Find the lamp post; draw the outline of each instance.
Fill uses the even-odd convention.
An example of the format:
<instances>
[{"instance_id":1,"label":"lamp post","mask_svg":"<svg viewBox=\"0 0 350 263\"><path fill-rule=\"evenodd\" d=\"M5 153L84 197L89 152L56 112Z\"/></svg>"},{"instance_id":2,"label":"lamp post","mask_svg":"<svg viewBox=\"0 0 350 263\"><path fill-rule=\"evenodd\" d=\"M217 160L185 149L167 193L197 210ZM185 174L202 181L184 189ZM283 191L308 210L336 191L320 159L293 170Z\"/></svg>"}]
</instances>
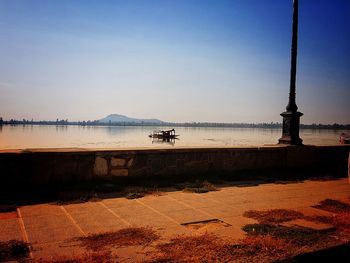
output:
<instances>
[{"instance_id":1,"label":"lamp post","mask_svg":"<svg viewBox=\"0 0 350 263\"><path fill-rule=\"evenodd\" d=\"M295 101L296 93L296 77L297 55L297 50L298 28L298 0L293 0L293 25L292 36L291 59L290 84L289 100L286 111L280 114L283 118L282 136L279 140L279 144L302 145L302 140L299 136L300 118L303 114L303 113L297 111L298 109Z\"/></svg>"}]
</instances>

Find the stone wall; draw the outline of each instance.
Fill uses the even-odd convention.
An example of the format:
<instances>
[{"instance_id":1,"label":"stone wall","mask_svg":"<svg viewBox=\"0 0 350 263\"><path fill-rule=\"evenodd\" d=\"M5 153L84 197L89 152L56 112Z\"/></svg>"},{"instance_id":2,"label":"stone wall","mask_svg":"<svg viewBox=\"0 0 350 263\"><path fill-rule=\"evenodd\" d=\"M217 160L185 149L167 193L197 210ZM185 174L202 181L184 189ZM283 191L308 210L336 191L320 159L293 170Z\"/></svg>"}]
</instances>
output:
<instances>
[{"instance_id":1,"label":"stone wall","mask_svg":"<svg viewBox=\"0 0 350 263\"><path fill-rule=\"evenodd\" d=\"M328 146L278 146L227 148L200 148L178 149L159 149L119 150L71 150L67 149L19 151L0 151L1 178L3 185L24 184L47 184L77 182L87 181L98 178L129 177L164 177L185 176L189 174L213 173L217 172L230 173L237 171L252 170L307 168L329 171L344 171L346 176L350 146L346 145Z\"/></svg>"},{"instance_id":2,"label":"stone wall","mask_svg":"<svg viewBox=\"0 0 350 263\"><path fill-rule=\"evenodd\" d=\"M350 182L350 153L349 151L348 164L348 174L349 184Z\"/></svg>"}]
</instances>

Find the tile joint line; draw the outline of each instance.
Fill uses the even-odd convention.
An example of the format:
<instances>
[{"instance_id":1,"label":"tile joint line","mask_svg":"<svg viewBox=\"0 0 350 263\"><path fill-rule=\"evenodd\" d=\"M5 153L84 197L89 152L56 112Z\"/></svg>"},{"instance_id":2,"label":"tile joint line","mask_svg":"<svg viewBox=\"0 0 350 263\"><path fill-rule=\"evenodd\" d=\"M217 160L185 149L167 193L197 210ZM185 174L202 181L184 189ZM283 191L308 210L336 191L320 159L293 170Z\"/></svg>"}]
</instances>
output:
<instances>
[{"instance_id":1,"label":"tile joint line","mask_svg":"<svg viewBox=\"0 0 350 263\"><path fill-rule=\"evenodd\" d=\"M116 213L103 203L103 201L101 202L97 202L106 209L113 215L120 220L125 224L128 226L129 226L133 225L131 224L126 220L124 219Z\"/></svg>"},{"instance_id":2,"label":"tile joint line","mask_svg":"<svg viewBox=\"0 0 350 263\"><path fill-rule=\"evenodd\" d=\"M186 203L171 197L167 196L165 196L169 199L177 202L189 208L201 213L206 215L207 216L212 217L212 219L218 219L217 217L212 214L208 213L204 211L199 208L196 208L190 205L186 204Z\"/></svg>"},{"instance_id":3,"label":"tile joint line","mask_svg":"<svg viewBox=\"0 0 350 263\"><path fill-rule=\"evenodd\" d=\"M60 207L64 213L73 224L84 237L88 236L87 235L81 228L73 218L63 206L60 206Z\"/></svg>"},{"instance_id":4,"label":"tile joint line","mask_svg":"<svg viewBox=\"0 0 350 263\"><path fill-rule=\"evenodd\" d=\"M182 225L180 224L182 223L178 222L172 218L162 213L148 205L143 203L142 201L138 200L135 201L137 202L149 209L153 211L159 215L160 215L166 218L174 223L178 224Z\"/></svg>"},{"instance_id":5,"label":"tile joint line","mask_svg":"<svg viewBox=\"0 0 350 263\"><path fill-rule=\"evenodd\" d=\"M22 235L23 241L27 243L28 244L30 244L29 241L27 233L25 227L23 219L19 208L15 209L17 210L18 220ZM32 260L33 258L32 249L30 245L29 247L29 256Z\"/></svg>"}]
</instances>

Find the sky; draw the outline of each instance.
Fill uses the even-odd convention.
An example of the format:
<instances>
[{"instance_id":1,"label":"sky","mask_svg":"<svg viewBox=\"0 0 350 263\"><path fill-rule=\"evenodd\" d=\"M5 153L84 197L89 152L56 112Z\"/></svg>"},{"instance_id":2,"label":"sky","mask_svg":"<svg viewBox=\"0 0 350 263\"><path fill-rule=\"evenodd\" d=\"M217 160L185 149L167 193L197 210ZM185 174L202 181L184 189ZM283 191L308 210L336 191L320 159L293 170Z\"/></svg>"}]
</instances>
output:
<instances>
[{"instance_id":1,"label":"sky","mask_svg":"<svg viewBox=\"0 0 350 263\"><path fill-rule=\"evenodd\" d=\"M288 104L292 18L292 0L130 0L126 1L54 0L0 0L0 115L4 118L47 120L63 119L76 120L96 120L113 113L139 118L157 118L164 121L181 122L282 122L280 114ZM297 81L297 104L303 115L301 123L350 123L350 0L299 0L299 35Z\"/></svg>"}]
</instances>

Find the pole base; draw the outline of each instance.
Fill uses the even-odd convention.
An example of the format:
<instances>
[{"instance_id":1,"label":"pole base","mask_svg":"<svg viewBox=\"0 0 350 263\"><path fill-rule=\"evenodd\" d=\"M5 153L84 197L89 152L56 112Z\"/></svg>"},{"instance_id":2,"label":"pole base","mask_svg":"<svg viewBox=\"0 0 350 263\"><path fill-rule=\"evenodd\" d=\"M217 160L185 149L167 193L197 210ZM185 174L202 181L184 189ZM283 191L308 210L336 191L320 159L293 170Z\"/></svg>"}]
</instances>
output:
<instances>
[{"instance_id":1,"label":"pole base","mask_svg":"<svg viewBox=\"0 0 350 263\"><path fill-rule=\"evenodd\" d=\"M303 113L295 111L287 111L280 114L283 118L282 136L279 140L279 144L296 145L302 145L302 140L299 136L300 117L304 114Z\"/></svg>"},{"instance_id":2,"label":"pole base","mask_svg":"<svg viewBox=\"0 0 350 263\"><path fill-rule=\"evenodd\" d=\"M293 145L303 145L303 140L300 138L283 137L281 137L278 142L278 144Z\"/></svg>"}]
</instances>

